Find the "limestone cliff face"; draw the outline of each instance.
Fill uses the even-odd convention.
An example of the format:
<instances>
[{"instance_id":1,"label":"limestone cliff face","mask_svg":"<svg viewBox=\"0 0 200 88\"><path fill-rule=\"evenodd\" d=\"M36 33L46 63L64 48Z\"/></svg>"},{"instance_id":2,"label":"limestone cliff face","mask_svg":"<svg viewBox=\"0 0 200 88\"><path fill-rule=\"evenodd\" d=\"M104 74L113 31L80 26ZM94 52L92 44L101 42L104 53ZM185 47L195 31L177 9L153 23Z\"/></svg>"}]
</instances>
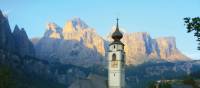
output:
<instances>
[{"instance_id":1,"label":"limestone cliff face","mask_svg":"<svg viewBox=\"0 0 200 88\"><path fill-rule=\"evenodd\" d=\"M126 33L124 34L124 38L122 40L125 45L126 59L126 63L129 64L139 64L149 60L149 58L159 58L159 54L157 52L157 47L155 42L154 44L154 41L150 36L148 33L144 32L138 32L134 33Z\"/></svg>"},{"instance_id":2,"label":"limestone cliff face","mask_svg":"<svg viewBox=\"0 0 200 88\"><path fill-rule=\"evenodd\" d=\"M105 52L104 47L104 40L96 33L95 29L91 28L83 21L79 18L73 18L73 19L68 21L63 29L63 33L62 33L65 41L66 40L74 40L78 41L82 43L88 48L92 49L96 49L98 52L99 53L102 55L104 55Z\"/></svg>"},{"instance_id":3,"label":"limestone cliff face","mask_svg":"<svg viewBox=\"0 0 200 88\"><path fill-rule=\"evenodd\" d=\"M42 37L36 45L35 47L36 47L37 56L40 58L46 59L52 61L56 61L64 63L68 63L77 65L81 65L86 66L98 63L99 64L103 57L105 52L104 47L104 40L96 33L94 29L91 28L84 22L79 18L73 18L67 22L63 29L57 26L50 27L46 27L48 28L44 36L45 37ZM51 36L54 35L56 36Z\"/></svg>"},{"instance_id":4,"label":"limestone cliff face","mask_svg":"<svg viewBox=\"0 0 200 88\"><path fill-rule=\"evenodd\" d=\"M176 42L174 37L165 37L161 38L157 38L156 41L158 45L159 51L158 53L160 54L160 58L163 59L167 60L168 61L184 60L189 60L189 58L182 54L176 47Z\"/></svg>"},{"instance_id":5,"label":"limestone cliff face","mask_svg":"<svg viewBox=\"0 0 200 88\"><path fill-rule=\"evenodd\" d=\"M80 30L89 28L87 24L79 18L74 18L70 20L66 22L66 23L63 29L63 34L66 34L71 33L75 31L82 31Z\"/></svg>"},{"instance_id":6,"label":"limestone cliff face","mask_svg":"<svg viewBox=\"0 0 200 88\"><path fill-rule=\"evenodd\" d=\"M83 21L79 18L74 18L66 22L66 24L63 28L63 29L54 23L49 23L47 26L47 30L42 38L35 44L36 46L36 52L38 57L49 60L50 61L58 61L63 63L67 63L79 65L90 65L98 63L102 60L106 60L105 54L108 49L108 46L112 41L110 34L107 39L104 39L98 35L94 29L90 27ZM126 59L126 64L131 65L135 65L140 64L153 59L157 60L176 61L189 60L189 58L182 54L176 47L175 38L170 37L166 37L154 39L147 33L145 32L137 32L133 33L124 33L124 37L123 37L122 41L125 45Z\"/></svg>"},{"instance_id":7,"label":"limestone cliff face","mask_svg":"<svg viewBox=\"0 0 200 88\"><path fill-rule=\"evenodd\" d=\"M131 65L131 64L135 65L143 63L150 60L158 60L175 61L181 61L190 60L187 56L183 55L176 47L175 37L163 37L155 39L152 39L150 35L148 33L144 32L136 32L134 33L124 33L124 38L123 36L122 41L125 45L126 59L126 64ZM110 41L111 43L112 39L110 37L110 35L108 35L108 41Z\"/></svg>"}]
</instances>

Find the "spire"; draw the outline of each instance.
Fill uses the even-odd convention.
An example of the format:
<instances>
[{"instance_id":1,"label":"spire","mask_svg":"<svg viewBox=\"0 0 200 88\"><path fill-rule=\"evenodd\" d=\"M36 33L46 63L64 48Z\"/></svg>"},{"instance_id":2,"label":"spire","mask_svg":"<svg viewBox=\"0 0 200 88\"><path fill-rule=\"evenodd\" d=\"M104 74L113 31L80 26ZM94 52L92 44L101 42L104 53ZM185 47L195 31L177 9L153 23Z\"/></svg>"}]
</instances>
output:
<instances>
[{"instance_id":1,"label":"spire","mask_svg":"<svg viewBox=\"0 0 200 88\"><path fill-rule=\"evenodd\" d=\"M117 23L116 30L119 30L118 23L119 19L117 17L116 21L117 19Z\"/></svg>"},{"instance_id":2,"label":"spire","mask_svg":"<svg viewBox=\"0 0 200 88\"><path fill-rule=\"evenodd\" d=\"M118 22L119 19L117 17L116 21L117 19L117 23L115 32L113 32L112 37L114 40L115 41L120 41L120 40L123 36L124 35L120 32Z\"/></svg>"}]
</instances>

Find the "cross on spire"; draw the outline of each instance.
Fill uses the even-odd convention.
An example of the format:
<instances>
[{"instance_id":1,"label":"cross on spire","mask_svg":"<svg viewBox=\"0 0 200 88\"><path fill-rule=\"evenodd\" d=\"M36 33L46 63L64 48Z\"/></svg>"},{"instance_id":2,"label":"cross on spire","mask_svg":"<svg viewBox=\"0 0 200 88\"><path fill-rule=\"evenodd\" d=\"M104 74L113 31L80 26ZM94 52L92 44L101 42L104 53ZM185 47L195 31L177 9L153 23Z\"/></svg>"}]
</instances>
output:
<instances>
[{"instance_id":1,"label":"cross on spire","mask_svg":"<svg viewBox=\"0 0 200 88\"><path fill-rule=\"evenodd\" d=\"M117 40L119 43L120 39L124 36L123 35L120 31L119 29L118 22L119 19L117 17L116 21L117 20L116 30L113 32L112 37L116 43Z\"/></svg>"},{"instance_id":2,"label":"cross on spire","mask_svg":"<svg viewBox=\"0 0 200 88\"><path fill-rule=\"evenodd\" d=\"M115 19L117 20L117 24L119 20L119 19L120 18Z\"/></svg>"},{"instance_id":3,"label":"cross on spire","mask_svg":"<svg viewBox=\"0 0 200 88\"><path fill-rule=\"evenodd\" d=\"M116 29L119 30L118 23L119 19L117 17L116 21L117 19L117 25Z\"/></svg>"}]
</instances>

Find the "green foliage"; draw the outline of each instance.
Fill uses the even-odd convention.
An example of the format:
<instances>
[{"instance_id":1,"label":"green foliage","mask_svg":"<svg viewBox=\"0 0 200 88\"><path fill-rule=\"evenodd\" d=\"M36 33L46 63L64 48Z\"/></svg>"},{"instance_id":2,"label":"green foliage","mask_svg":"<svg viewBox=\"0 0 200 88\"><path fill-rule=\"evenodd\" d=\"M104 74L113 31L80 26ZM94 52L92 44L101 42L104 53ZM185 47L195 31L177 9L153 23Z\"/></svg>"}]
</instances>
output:
<instances>
[{"instance_id":1,"label":"green foliage","mask_svg":"<svg viewBox=\"0 0 200 88\"><path fill-rule=\"evenodd\" d=\"M199 47L198 45L198 50L200 50L200 22L200 17L195 17L193 18L187 17L185 18L184 19L185 25L187 29L188 34L189 33L193 31L194 31L194 36L197 37L197 40L199 43L198 42Z\"/></svg>"},{"instance_id":2,"label":"green foliage","mask_svg":"<svg viewBox=\"0 0 200 88\"><path fill-rule=\"evenodd\" d=\"M193 77L189 76L187 77L183 80L183 84L190 85L194 87L192 88L199 88L197 85L197 84L194 79Z\"/></svg>"},{"instance_id":3,"label":"green foliage","mask_svg":"<svg viewBox=\"0 0 200 88\"><path fill-rule=\"evenodd\" d=\"M149 88L172 88L170 83L168 82L156 83L154 80L152 83L151 81L148 87Z\"/></svg>"},{"instance_id":4,"label":"green foliage","mask_svg":"<svg viewBox=\"0 0 200 88\"><path fill-rule=\"evenodd\" d=\"M37 75L31 74L27 75L27 74L18 70L17 71L10 68L9 66L5 65L0 65L0 88L66 88L66 86L60 84L55 82L49 81L48 79L44 79L44 77Z\"/></svg>"},{"instance_id":5,"label":"green foliage","mask_svg":"<svg viewBox=\"0 0 200 88\"><path fill-rule=\"evenodd\" d=\"M172 88L170 83L166 82L167 83L161 83L159 86L159 88Z\"/></svg>"},{"instance_id":6,"label":"green foliage","mask_svg":"<svg viewBox=\"0 0 200 88\"><path fill-rule=\"evenodd\" d=\"M15 81L12 77L12 73L10 69L11 68L6 67L8 66L2 66L1 64L0 69L0 88L14 88L15 84L16 86Z\"/></svg>"},{"instance_id":7,"label":"green foliage","mask_svg":"<svg viewBox=\"0 0 200 88\"><path fill-rule=\"evenodd\" d=\"M198 71L191 73L190 76L197 79L200 79L200 71Z\"/></svg>"},{"instance_id":8,"label":"green foliage","mask_svg":"<svg viewBox=\"0 0 200 88\"><path fill-rule=\"evenodd\" d=\"M156 88L156 83L157 82L154 81L150 82L148 88Z\"/></svg>"},{"instance_id":9,"label":"green foliage","mask_svg":"<svg viewBox=\"0 0 200 88\"><path fill-rule=\"evenodd\" d=\"M136 66L128 66L126 69L126 74L127 78L126 81L128 85L133 86L136 88L145 88L149 87L152 82L153 81L162 80L160 79L167 80L178 79L182 79L183 77L183 76L187 75L187 73L183 71L180 70L176 71L171 70L175 67L176 67L176 64L169 62L161 62L157 63L153 62L150 62ZM164 69L167 68L164 72L162 72L159 70ZM160 75L152 75L153 72L154 74L154 72L158 74ZM179 64L183 64L186 62L179 62ZM196 67L195 67L195 69L200 69ZM148 69L150 70L147 70Z\"/></svg>"},{"instance_id":10,"label":"green foliage","mask_svg":"<svg viewBox=\"0 0 200 88\"><path fill-rule=\"evenodd\" d=\"M195 82L193 78L189 76L190 77L185 77L187 78L183 80L183 83L186 84L191 85L195 85Z\"/></svg>"}]
</instances>

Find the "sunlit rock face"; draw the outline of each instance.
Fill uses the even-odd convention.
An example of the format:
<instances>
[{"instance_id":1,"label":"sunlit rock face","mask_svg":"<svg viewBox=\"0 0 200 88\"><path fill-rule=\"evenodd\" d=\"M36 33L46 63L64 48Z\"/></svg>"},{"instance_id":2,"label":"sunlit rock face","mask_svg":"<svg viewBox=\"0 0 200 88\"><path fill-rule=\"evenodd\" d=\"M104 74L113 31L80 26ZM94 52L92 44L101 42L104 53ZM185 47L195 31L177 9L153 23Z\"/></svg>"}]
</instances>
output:
<instances>
[{"instance_id":1,"label":"sunlit rock face","mask_svg":"<svg viewBox=\"0 0 200 88\"><path fill-rule=\"evenodd\" d=\"M90 27L83 21L79 18L74 18L68 21L67 21L63 28L60 27L54 23L50 23L47 25L47 29L43 37L36 43L35 44L36 49L37 57L48 60L49 61L56 61L64 63L68 63L78 65L82 65L86 66L94 64L99 63L103 60L104 62L106 59L106 54L105 54L108 49L109 44L113 41L111 37L112 32L110 32L107 38L108 39L104 39L98 35L94 29ZM176 61L189 60L189 58L182 54L176 47L175 38L171 37L166 37L153 39L147 32L136 32L132 33L124 33L123 37L121 41L125 44L126 60L126 64L131 65L135 65L143 63L150 60L157 60Z\"/></svg>"},{"instance_id":2,"label":"sunlit rock face","mask_svg":"<svg viewBox=\"0 0 200 88\"><path fill-rule=\"evenodd\" d=\"M104 42L103 38L100 37L93 28L91 28L84 22L79 18L73 18L67 22L63 29L57 26L53 25L48 25L47 30L45 33L44 37L40 39L38 43L36 45L37 56L44 59L52 61L57 61L63 63L67 63L71 64L80 65L86 66L96 64L101 62L101 60L104 60L103 57L105 53L104 46Z\"/></svg>"},{"instance_id":3,"label":"sunlit rock face","mask_svg":"<svg viewBox=\"0 0 200 88\"><path fill-rule=\"evenodd\" d=\"M62 32L62 28L57 25L58 24L52 23L48 23L46 29L47 29L44 35L44 37L55 39L59 39L63 37Z\"/></svg>"},{"instance_id":4,"label":"sunlit rock face","mask_svg":"<svg viewBox=\"0 0 200 88\"><path fill-rule=\"evenodd\" d=\"M140 64L146 62L150 60L158 60L175 61L181 61L190 60L187 56L183 55L176 47L176 45L175 38L171 37L164 37L155 39L151 38L151 36L146 32L136 32L132 33L124 33L124 35L122 39L122 41L125 45L126 59L126 64L131 65L135 65ZM111 32L108 36L108 41L110 41L111 43L112 40L110 36Z\"/></svg>"},{"instance_id":5,"label":"sunlit rock face","mask_svg":"<svg viewBox=\"0 0 200 88\"><path fill-rule=\"evenodd\" d=\"M148 33L144 32L138 32L134 33L128 33L124 34L124 36L123 40L122 40L125 45L126 59L126 63L129 64L139 64L144 62L151 58L153 59L154 57L154 59L159 58L159 56L156 49L157 49L156 43L154 43L154 41L150 36Z\"/></svg>"},{"instance_id":6,"label":"sunlit rock face","mask_svg":"<svg viewBox=\"0 0 200 88\"><path fill-rule=\"evenodd\" d=\"M75 18L73 19L68 21L65 26L63 30L63 34L64 40L74 40L78 41L82 43L88 48L92 49L96 49L98 52L99 53L102 55L104 55L105 52L104 47L104 40L96 33L95 29L91 28L83 21L79 18Z\"/></svg>"},{"instance_id":7,"label":"sunlit rock face","mask_svg":"<svg viewBox=\"0 0 200 88\"><path fill-rule=\"evenodd\" d=\"M66 23L63 29L63 34L71 33L75 31L78 31L89 28L87 24L79 18L74 18L70 20L66 22Z\"/></svg>"},{"instance_id":8,"label":"sunlit rock face","mask_svg":"<svg viewBox=\"0 0 200 88\"><path fill-rule=\"evenodd\" d=\"M160 56L160 58L163 59L170 61L183 60L189 60L189 58L182 54L176 47L176 42L174 37L165 37L161 38L157 38L156 41L158 45L159 50L160 54L159 52Z\"/></svg>"}]
</instances>

